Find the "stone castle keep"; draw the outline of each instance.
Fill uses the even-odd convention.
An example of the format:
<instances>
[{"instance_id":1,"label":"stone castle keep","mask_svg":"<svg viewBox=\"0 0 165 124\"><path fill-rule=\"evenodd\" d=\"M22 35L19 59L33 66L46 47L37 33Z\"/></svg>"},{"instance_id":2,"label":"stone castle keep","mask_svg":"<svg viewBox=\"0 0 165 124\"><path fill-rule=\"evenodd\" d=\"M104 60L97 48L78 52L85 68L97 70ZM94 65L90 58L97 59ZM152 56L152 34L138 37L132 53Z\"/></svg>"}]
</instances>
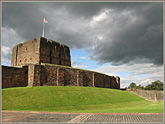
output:
<instances>
[{"instance_id":1,"label":"stone castle keep","mask_svg":"<svg viewBox=\"0 0 165 124\"><path fill-rule=\"evenodd\" d=\"M11 63L11 67L6 66L2 66L2 88L17 87L22 87L29 86L27 87L40 86L79 86L98 87L120 89L120 79L117 75L116 77L92 71L80 69L71 67L71 60L70 51L69 47L63 44L61 44L55 41L49 40L43 37L38 37L40 38L30 40L19 44L14 47L13 47Z\"/></svg>"},{"instance_id":2,"label":"stone castle keep","mask_svg":"<svg viewBox=\"0 0 165 124\"><path fill-rule=\"evenodd\" d=\"M42 37L43 38L39 37L38 39L34 39L29 41L24 42L23 44L21 43L17 45L13 48L12 55L11 66L23 65L28 64L36 64L47 63L60 65L71 66L70 54L70 50L69 47L63 44L61 44L57 42L50 40L47 41L47 39Z\"/></svg>"}]
</instances>

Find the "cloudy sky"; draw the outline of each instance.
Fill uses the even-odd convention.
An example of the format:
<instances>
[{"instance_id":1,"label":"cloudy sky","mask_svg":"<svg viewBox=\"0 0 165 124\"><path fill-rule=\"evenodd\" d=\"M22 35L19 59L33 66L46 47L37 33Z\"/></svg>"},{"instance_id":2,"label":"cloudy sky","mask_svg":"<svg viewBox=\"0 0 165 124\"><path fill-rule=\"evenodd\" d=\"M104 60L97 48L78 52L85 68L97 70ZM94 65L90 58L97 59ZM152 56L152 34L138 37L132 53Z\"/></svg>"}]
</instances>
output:
<instances>
[{"instance_id":1,"label":"cloudy sky","mask_svg":"<svg viewBox=\"0 0 165 124\"><path fill-rule=\"evenodd\" d=\"M1 64L9 66L10 64L12 47L18 43L42 36L42 21L44 17L49 21L45 26L45 37L70 46L71 51L72 65L73 67L86 69L101 72L109 75L120 76L121 80L121 87L127 87L132 82L145 86L150 83L157 80L163 81L163 72L164 74L163 65L163 2L98 2L23 2L2 2L2 25L1 32L2 30L1 57Z\"/></svg>"}]
</instances>

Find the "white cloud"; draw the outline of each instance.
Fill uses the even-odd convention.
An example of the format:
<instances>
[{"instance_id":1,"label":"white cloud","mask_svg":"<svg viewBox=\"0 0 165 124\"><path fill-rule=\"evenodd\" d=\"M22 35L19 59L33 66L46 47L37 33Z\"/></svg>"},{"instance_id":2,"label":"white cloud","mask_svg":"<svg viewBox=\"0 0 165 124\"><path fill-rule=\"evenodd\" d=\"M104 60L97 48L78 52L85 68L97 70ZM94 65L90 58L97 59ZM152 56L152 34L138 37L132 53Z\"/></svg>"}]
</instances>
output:
<instances>
[{"instance_id":1,"label":"white cloud","mask_svg":"<svg viewBox=\"0 0 165 124\"><path fill-rule=\"evenodd\" d=\"M109 8L108 10L104 10L100 13L97 15L93 16L92 20L90 21L90 25L93 26L96 24L98 23L96 22L100 22L105 20L106 18L107 20L108 15L111 11Z\"/></svg>"},{"instance_id":2,"label":"white cloud","mask_svg":"<svg viewBox=\"0 0 165 124\"><path fill-rule=\"evenodd\" d=\"M163 77L164 79L163 73L164 75L163 65L161 66L157 66L153 64L136 64L132 65L125 64L117 66L109 65L104 66L94 69L94 71L96 71L101 72L110 75L119 76L121 79L121 87L127 87L131 82L135 82L137 85L140 84L144 86L145 86L151 83L152 82L157 80L164 81ZM142 76L142 78L139 78L139 76ZM125 71L125 75L124 73Z\"/></svg>"},{"instance_id":3,"label":"white cloud","mask_svg":"<svg viewBox=\"0 0 165 124\"><path fill-rule=\"evenodd\" d=\"M11 53L11 48L10 47L2 46L1 49L2 55L6 56L7 55Z\"/></svg>"},{"instance_id":4,"label":"white cloud","mask_svg":"<svg viewBox=\"0 0 165 124\"><path fill-rule=\"evenodd\" d=\"M90 67L83 64L85 63L81 62L76 63L74 60L72 63L72 67L77 68L85 68Z\"/></svg>"},{"instance_id":5,"label":"white cloud","mask_svg":"<svg viewBox=\"0 0 165 124\"><path fill-rule=\"evenodd\" d=\"M1 47L1 64L4 65L9 66L11 61L11 60L10 57L11 59L12 49L10 47L2 46Z\"/></svg>"},{"instance_id":6,"label":"white cloud","mask_svg":"<svg viewBox=\"0 0 165 124\"><path fill-rule=\"evenodd\" d=\"M10 61L11 63L11 60L8 60L6 57L5 59L2 55L1 61L1 65L10 66L11 65Z\"/></svg>"},{"instance_id":7,"label":"white cloud","mask_svg":"<svg viewBox=\"0 0 165 124\"><path fill-rule=\"evenodd\" d=\"M104 39L103 38L103 36L99 35L98 38L100 40Z\"/></svg>"},{"instance_id":8,"label":"white cloud","mask_svg":"<svg viewBox=\"0 0 165 124\"><path fill-rule=\"evenodd\" d=\"M80 59L87 59L87 57L80 57Z\"/></svg>"},{"instance_id":9,"label":"white cloud","mask_svg":"<svg viewBox=\"0 0 165 124\"><path fill-rule=\"evenodd\" d=\"M8 28L2 27L2 44L3 46L12 47L20 42L22 42L26 40L23 38L18 34L17 33L13 28Z\"/></svg>"},{"instance_id":10,"label":"white cloud","mask_svg":"<svg viewBox=\"0 0 165 124\"><path fill-rule=\"evenodd\" d=\"M11 53L11 48L10 47L2 46L1 47L1 64L3 65L10 66L10 62L11 62L10 58L12 51Z\"/></svg>"},{"instance_id":11,"label":"white cloud","mask_svg":"<svg viewBox=\"0 0 165 124\"><path fill-rule=\"evenodd\" d=\"M24 39L20 36L18 35L16 31L12 28L6 28L2 27L2 37L1 41L2 39L1 48L1 54L2 64L7 65L9 65L11 60L12 48L17 44L26 40Z\"/></svg>"},{"instance_id":12,"label":"white cloud","mask_svg":"<svg viewBox=\"0 0 165 124\"><path fill-rule=\"evenodd\" d=\"M90 66L80 65L75 65L72 67L77 68L86 68Z\"/></svg>"}]
</instances>

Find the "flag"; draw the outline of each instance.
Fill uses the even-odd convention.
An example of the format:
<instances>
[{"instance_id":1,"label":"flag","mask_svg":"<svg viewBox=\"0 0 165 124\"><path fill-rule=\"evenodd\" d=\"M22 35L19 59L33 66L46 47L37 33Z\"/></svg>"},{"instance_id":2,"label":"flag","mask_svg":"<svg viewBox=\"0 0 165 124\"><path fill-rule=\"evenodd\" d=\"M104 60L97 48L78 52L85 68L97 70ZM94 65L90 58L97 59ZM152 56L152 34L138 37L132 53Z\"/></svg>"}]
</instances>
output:
<instances>
[{"instance_id":1,"label":"flag","mask_svg":"<svg viewBox=\"0 0 165 124\"><path fill-rule=\"evenodd\" d=\"M44 17L44 23L48 23L48 22Z\"/></svg>"},{"instance_id":2,"label":"flag","mask_svg":"<svg viewBox=\"0 0 165 124\"><path fill-rule=\"evenodd\" d=\"M44 17L43 19L43 30L42 37L44 37L44 23L48 23L48 22Z\"/></svg>"}]
</instances>

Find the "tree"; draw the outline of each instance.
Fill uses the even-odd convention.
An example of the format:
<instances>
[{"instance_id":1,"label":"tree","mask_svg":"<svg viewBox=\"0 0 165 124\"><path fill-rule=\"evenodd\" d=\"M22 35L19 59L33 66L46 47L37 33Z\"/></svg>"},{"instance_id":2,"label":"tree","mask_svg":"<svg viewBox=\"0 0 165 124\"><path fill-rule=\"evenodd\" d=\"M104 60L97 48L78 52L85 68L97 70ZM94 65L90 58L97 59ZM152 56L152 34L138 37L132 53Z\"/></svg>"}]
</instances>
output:
<instances>
[{"instance_id":1,"label":"tree","mask_svg":"<svg viewBox=\"0 0 165 124\"><path fill-rule=\"evenodd\" d=\"M145 90L163 90L163 82L162 82L158 80L156 81L155 81L145 87Z\"/></svg>"},{"instance_id":2,"label":"tree","mask_svg":"<svg viewBox=\"0 0 165 124\"><path fill-rule=\"evenodd\" d=\"M129 86L128 88L132 89L136 87L136 85L133 81Z\"/></svg>"},{"instance_id":3,"label":"tree","mask_svg":"<svg viewBox=\"0 0 165 124\"><path fill-rule=\"evenodd\" d=\"M140 84L134 88L138 89L145 89L143 85L142 87Z\"/></svg>"},{"instance_id":4,"label":"tree","mask_svg":"<svg viewBox=\"0 0 165 124\"><path fill-rule=\"evenodd\" d=\"M152 90L151 85L152 84L150 84L146 86L145 89L146 90Z\"/></svg>"}]
</instances>

